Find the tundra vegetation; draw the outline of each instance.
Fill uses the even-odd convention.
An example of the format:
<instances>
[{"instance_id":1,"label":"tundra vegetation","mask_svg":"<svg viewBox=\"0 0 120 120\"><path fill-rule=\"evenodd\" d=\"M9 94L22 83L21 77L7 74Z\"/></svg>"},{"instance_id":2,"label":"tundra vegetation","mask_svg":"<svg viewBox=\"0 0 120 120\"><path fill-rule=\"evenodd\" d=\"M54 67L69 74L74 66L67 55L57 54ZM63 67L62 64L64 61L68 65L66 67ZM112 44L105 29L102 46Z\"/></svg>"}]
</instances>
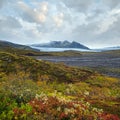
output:
<instances>
[{"instance_id":1,"label":"tundra vegetation","mask_svg":"<svg viewBox=\"0 0 120 120\"><path fill-rule=\"evenodd\" d=\"M98 72L87 69L83 69L75 67L69 67L61 63L53 63L41 60L37 60L31 57L25 55L28 51L27 52L20 50L16 51L11 48L9 52L1 50L0 53L0 120L59 120L120 120L120 80L117 78L110 77L99 74Z\"/></svg>"}]
</instances>

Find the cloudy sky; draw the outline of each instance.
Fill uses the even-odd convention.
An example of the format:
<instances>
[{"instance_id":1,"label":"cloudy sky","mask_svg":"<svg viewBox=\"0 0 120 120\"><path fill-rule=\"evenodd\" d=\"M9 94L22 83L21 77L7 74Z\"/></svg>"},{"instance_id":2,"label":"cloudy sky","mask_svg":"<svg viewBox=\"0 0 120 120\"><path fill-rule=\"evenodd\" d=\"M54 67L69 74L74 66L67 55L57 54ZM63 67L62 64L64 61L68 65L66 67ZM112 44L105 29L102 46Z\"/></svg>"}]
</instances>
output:
<instances>
[{"instance_id":1,"label":"cloudy sky","mask_svg":"<svg viewBox=\"0 0 120 120\"><path fill-rule=\"evenodd\" d=\"M91 48L96 48L114 46L120 46L120 0L0 0L0 39L22 44L43 43L50 41L61 40L77 41Z\"/></svg>"}]
</instances>

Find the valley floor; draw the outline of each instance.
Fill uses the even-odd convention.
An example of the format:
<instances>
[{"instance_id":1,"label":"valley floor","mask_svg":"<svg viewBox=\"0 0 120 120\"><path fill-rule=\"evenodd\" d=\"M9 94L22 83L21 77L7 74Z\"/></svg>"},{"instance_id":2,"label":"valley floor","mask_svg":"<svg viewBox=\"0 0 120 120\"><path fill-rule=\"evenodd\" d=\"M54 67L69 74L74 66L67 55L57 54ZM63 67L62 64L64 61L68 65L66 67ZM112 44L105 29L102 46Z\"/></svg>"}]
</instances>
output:
<instances>
[{"instance_id":1,"label":"valley floor","mask_svg":"<svg viewBox=\"0 0 120 120\"><path fill-rule=\"evenodd\" d=\"M80 56L68 56L70 57L66 56L38 56L37 59L48 60L46 61L57 62L62 62L66 64L67 65L72 66L85 67L89 67L100 72L101 73L109 76L116 77L120 78L120 56L118 55L108 54L98 53L100 54L96 53L92 53L88 54L83 54Z\"/></svg>"}]
</instances>

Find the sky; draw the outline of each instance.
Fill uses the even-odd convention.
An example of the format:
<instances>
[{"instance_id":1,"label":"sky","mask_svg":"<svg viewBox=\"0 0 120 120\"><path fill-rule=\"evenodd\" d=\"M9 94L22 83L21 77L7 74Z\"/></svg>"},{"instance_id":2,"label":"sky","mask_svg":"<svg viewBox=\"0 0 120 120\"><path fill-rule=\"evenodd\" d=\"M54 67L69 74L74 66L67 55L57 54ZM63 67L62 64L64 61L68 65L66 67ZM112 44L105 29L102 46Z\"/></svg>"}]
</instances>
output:
<instances>
[{"instance_id":1,"label":"sky","mask_svg":"<svg viewBox=\"0 0 120 120\"><path fill-rule=\"evenodd\" d=\"M0 40L5 40L16 43L23 44L46 43L50 41L62 41L66 40L71 41L76 41L87 46L91 48L98 48L114 46L120 46L120 0L0 0Z\"/></svg>"}]
</instances>

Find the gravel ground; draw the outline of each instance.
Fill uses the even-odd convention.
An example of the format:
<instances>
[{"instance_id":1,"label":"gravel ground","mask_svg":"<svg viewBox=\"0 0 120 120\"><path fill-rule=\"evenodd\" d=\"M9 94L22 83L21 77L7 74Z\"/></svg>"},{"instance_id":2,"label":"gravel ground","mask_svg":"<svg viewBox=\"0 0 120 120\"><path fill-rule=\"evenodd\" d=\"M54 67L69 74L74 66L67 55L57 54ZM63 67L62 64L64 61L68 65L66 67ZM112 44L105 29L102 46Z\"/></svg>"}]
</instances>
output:
<instances>
[{"instance_id":1,"label":"gravel ground","mask_svg":"<svg viewBox=\"0 0 120 120\"><path fill-rule=\"evenodd\" d=\"M103 74L105 74L111 76L120 78L120 56L108 54L84 54L81 56L66 57L62 56L64 57L52 56L41 56L37 57L37 59L48 60L46 61L57 62L61 62L65 63L65 64L70 66L85 67L89 67L98 71L102 73Z\"/></svg>"}]
</instances>

